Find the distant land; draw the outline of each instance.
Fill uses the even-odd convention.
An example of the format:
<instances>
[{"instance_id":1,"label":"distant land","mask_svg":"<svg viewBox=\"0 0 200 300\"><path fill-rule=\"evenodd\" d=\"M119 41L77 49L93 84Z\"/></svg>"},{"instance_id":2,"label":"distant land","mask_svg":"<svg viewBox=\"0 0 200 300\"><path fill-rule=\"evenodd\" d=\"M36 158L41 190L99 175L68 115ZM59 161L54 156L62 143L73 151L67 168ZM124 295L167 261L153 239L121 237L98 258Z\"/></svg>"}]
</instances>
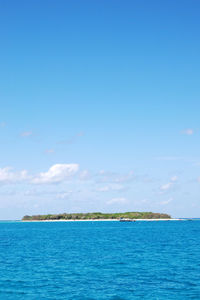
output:
<instances>
[{"instance_id":1,"label":"distant land","mask_svg":"<svg viewBox=\"0 0 200 300\"><path fill-rule=\"evenodd\" d=\"M115 213L105 213L96 212L92 213L67 213L57 214L37 215L33 215L31 216L27 215L22 218L22 221L39 221L68 220L118 220L122 218L127 219L171 219L171 216L167 214L162 213L144 212L135 212Z\"/></svg>"}]
</instances>

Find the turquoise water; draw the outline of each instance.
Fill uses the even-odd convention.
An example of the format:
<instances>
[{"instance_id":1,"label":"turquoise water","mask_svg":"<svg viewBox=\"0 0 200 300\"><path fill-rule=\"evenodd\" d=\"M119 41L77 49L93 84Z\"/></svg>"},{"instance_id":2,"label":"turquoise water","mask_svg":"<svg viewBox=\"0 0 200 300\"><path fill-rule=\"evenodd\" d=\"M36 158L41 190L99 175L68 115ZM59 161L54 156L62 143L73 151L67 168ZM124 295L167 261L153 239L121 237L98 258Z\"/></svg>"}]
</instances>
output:
<instances>
[{"instance_id":1,"label":"turquoise water","mask_svg":"<svg viewBox=\"0 0 200 300\"><path fill-rule=\"evenodd\" d=\"M40 223L0 222L0 299L32 299L36 300L51 299L79 299L83 300L96 299L116 299L200 299L200 221L186 222L135 222L131 223L109 222L76 222Z\"/></svg>"}]
</instances>

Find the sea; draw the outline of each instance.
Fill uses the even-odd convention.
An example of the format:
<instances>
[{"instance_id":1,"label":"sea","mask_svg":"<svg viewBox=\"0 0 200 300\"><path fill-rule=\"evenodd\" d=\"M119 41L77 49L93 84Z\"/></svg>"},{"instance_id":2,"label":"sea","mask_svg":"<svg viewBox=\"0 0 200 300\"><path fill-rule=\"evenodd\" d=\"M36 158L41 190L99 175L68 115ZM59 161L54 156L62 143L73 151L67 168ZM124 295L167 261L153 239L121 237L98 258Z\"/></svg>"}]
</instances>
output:
<instances>
[{"instance_id":1,"label":"sea","mask_svg":"<svg viewBox=\"0 0 200 300\"><path fill-rule=\"evenodd\" d=\"M165 299L200 299L200 221L195 220L191 222L186 221L134 222L119 222L115 221L103 222L0 222L0 300L6 300L48 300L62 300L66 299L85 300L98 300Z\"/></svg>"}]
</instances>

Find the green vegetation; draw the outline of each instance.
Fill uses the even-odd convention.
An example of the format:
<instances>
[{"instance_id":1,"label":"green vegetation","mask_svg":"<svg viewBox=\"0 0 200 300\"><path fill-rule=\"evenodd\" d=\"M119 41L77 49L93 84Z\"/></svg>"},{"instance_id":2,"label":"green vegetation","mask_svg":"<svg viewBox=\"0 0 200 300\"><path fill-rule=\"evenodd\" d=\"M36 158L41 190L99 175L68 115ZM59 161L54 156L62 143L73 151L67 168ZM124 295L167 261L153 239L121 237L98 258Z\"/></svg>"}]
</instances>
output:
<instances>
[{"instance_id":1,"label":"green vegetation","mask_svg":"<svg viewBox=\"0 0 200 300\"><path fill-rule=\"evenodd\" d=\"M118 219L122 218L135 219L166 219L171 218L171 216L167 214L156 213L148 212L135 212L115 213L104 213L97 212L93 213L74 213L66 214L68 213L58 214L39 215L27 216L29 215L24 216L22 220L24 221L45 220L88 220L107 219Z\"/></svg>"}]
</instances>

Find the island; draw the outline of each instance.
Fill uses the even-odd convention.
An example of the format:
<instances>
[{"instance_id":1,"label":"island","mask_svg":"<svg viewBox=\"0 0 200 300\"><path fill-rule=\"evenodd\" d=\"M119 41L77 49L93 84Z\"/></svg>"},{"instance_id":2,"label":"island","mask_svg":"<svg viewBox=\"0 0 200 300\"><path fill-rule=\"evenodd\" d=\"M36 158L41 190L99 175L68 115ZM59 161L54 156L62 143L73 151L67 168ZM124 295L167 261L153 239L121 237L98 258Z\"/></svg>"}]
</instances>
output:
<instances>
[{"instance_id":1,"label":"island","mask_svg":"<svg viewBox=\"0 0 200 300\"><path fill-rule=\"evenodd\" d=\"M125 219L129 220L146 219L152 220L155 219L171 219L171 216L167 214L163 213L143 212L135 212L113 213L107 213L95 212L93 213L65 213L57 214L37 215L33 215L31 216L27 215L22 218L22 221L81 221L106 220L120 220Z\"/></svg>"}]
</instances>

